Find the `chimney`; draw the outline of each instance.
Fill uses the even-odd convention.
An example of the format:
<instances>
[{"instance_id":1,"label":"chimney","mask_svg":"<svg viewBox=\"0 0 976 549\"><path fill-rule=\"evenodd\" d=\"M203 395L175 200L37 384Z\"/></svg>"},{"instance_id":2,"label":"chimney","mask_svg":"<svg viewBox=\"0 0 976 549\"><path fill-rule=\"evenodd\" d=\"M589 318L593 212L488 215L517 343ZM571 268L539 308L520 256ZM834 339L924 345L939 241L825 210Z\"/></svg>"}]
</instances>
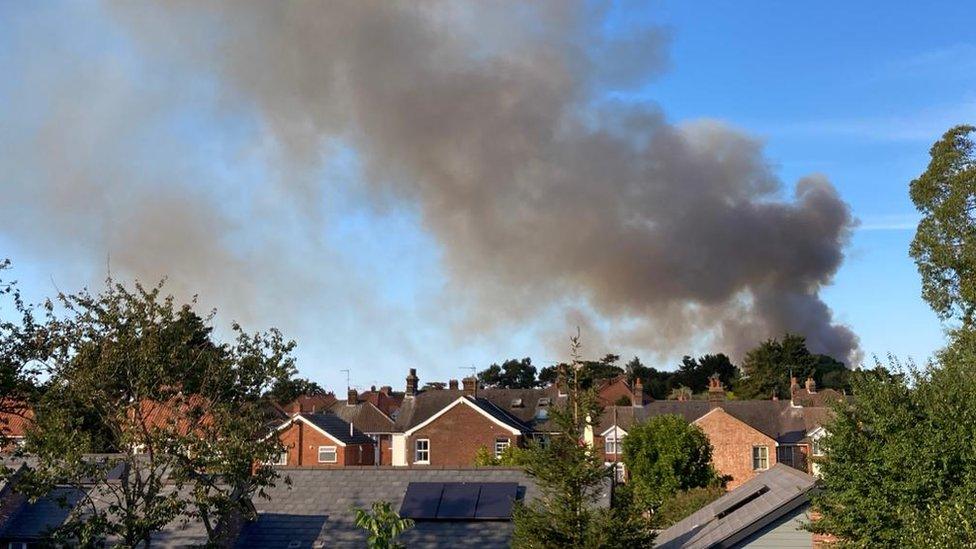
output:
<instances>
[{"instance_id":1,"label":"chimney","mask_svg":"<svg viewBox=\"0 0 976 549\"><path fill-rule=\"evenodd\" d=\"M458 390L458 380L454 379L450 379L452 380L449 380L449 389L452 390Z\"/></svg>"},{"instance_id":2,"label":"chimney","mask_svg":"<svg viewBox=\"0 0 976 549\"><path fill-rule=\"evenodd\" d=\"M462 380L463 389L463 393L468 396L477 397L477 384L478 386L477 378L473 377L467 377Z\"/></svg>"},{"instance_id":3,"label":"chimney","mask_svg":"<svg viewBox=\"0 0 976 549\"><path fill-rule=\"evenodd\" d=\"M419 378L416 373L416 368L410 368L406 381L405 396L412 397L416 395L419 382Z\"/></svg>"},{"instance_id":4,"label":"chimney","mask_svg":"<svg viewBox=\"0 0 976 549\"><path fill-rule=\"evenodd\" d=\"M633 383L631 401L632 399L632 406L638 407L643 405L644 399L644 394L642 381L637 377Z\"/></svg>"},{"instance_id":5,"label":"chimney","mask_svg":"<svg viewBox=\"0 0 976 549\"><path fill-rule=\"evenodd\" d=\"M354 406L358 404L358 397L356 389L350 387L347 392L347 404L350 406Z\"/></svg>"},{"instance_id":6,"label":"chimney","mask_svg":"<svg viewBox=\"0 0 976 549\"><path fill-rule=\"evenodd\" d=\"M708 398L709 402L713 404L713 405L724 400L725 398L725 390L717 372L709 377Z\"/></svg>"},{"instance_id":7,"label":"chimney","mask_svg":"<svg viewBox=\"0 0 976 549\"><path fill-rule=\"evenodd\" d=\"M557 396L564 396L568 395L568 372L566 364L559 364L557 367L557 380L556 378L557 392Z\"/></svg>"},{"instance_id":8,"label":"chimney","mask_svg":"<svg viewBox=\"0 0 976 549\"><path fill-rule=\"evenodd\" d=\"M795 376L791 376L790 381L790 389L791 399L799 389L799 384L797 379Z\"/></svg>"},{"instance_id":9,"label":"chimney","mask_svg":"<svg viewBox=\"0 0 976 549\"><path fill-rule=\"evenodd\" d=\"M382 386L380 389L380 393L385 395L389 395L392 391L392 387L390 386Z\"/></svg>"},{"instance_id":10,"label":"chimney","mask_svg":"<svg viewBox=\"0 0 976 549\"><path fill-rule=\"evenodd\" d=\"M816 393L816 383L812 377L808 377L805 382L805 387L808 393Z\"/></svg>"}]
</instances>

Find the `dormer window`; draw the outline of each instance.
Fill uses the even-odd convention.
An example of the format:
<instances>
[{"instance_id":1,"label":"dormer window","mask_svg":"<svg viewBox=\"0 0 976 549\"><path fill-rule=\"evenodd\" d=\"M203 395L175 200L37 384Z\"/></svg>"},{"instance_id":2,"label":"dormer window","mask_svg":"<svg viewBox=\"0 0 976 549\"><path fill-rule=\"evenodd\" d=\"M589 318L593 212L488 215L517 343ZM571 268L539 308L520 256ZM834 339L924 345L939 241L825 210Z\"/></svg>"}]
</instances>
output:
<instances>
[{"instance_id":1,"label":"dormer window","mask_svg":"<svg viewBox=\"0 0 976 549\"><path fill-rule=\"evenodd\" d=\"M512 408L522 408L523 406L523 399L519 398L517 398L512 400L511 405Z\"/></svg>"},{"instance_id":2,"label":"dormer window","mask_svg":"<svg viewBox=\"0 0 976 549\"><path fill-rule=\"evenodd\" d=\"M550 398L546 397L539 398L538 405L540 407L545 407L550 405Z\"/></svg>"}]
</instances>

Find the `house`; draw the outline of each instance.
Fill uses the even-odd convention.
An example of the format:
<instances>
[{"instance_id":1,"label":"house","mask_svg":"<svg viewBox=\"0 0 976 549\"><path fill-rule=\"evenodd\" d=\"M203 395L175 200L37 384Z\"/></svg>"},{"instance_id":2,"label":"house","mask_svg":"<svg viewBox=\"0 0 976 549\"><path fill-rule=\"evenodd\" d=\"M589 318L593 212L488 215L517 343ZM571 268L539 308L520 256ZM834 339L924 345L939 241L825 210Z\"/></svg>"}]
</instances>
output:
<instances>
[{"instance_id":1,"label":"house","mask_svg":"<svg viewBox=\"0 0 976 549\"><path fill-rule=\"evenodd\" d=\"M392 437L395 430L395 421L377 406L371 398L362 399L355 389L349 389L345 401L335 403L327 410L352 425L373 440L374 450L373 464L380 465L390 465L392 461Z\"/></svg>"},{"instance_id":2,"label":"house","mask_svg":"<svg viewBox=\"0 0 976 549\"><path fill-rule=\"evenodd\" d=\"M322 468L330 468L374 464L374 441L352 425L334 414L328 413L298 414L281 424L276 430L278 436L285 448L273 465L279 466Z\"/></svg>"},{"instance_id":3,"label":"house","mask_svg":"<svg viewBox=\"0 0 976 549\"><path fill-rule=\"evenodd\" d=\"M803 387L800 386L796 377L791 377L791 385L790 389L792 405L802 407L828 407L837 402L844 400L848 397L842 393L830 388L818 391L814 380L810 377L807 378Z\"/></svg>"},{"instance_id":4,"label":"house","mask_svg":"<svg viewBox=\"0 0 976 549\"><path fill-rule=\"evenodd\" d=\"M459 390L457 381L451 380L447 388L416 392L416 372L412 369L408 381L406 394L395 424L395 432L392 437L392 464L396 466L437 466L460 467L473 465L478 451L482 447L499 456L507 447L523 445L530 437L544 436L548 428L548 411L558 398L554 389L483 389L478 387L477 379L472 377L462 380L463 386Z\"/></svg>"},{"instance_id":5,"label":"house","mask_svg":"<svg viewBox=\"0 0 976 549\"><path fill-rule=\"evenodd\" d=\"M7 400L0 404L0 425L0 451L9 451L14 446L22 445L25 439L28 426L33 422L34 417L32 409L24 404Z\"/></svg>"},{"instance_id":6,"label":"house","mask_svg":"<svg viewBox=\"0 0 976 549\"><path fill-rule=\"evenodd\" d=\"M633 383L629 382L627 374L621 374L613 378L602 380L595 387L601 406L626 405L643 405L646 401L641 379L635 379Z\"/></svg>"},{"instance_id":7,"label":"house","mask_svg":"<svg viewBox=\"0 0 976 549\"><path fill-rule=\"evenodd\" d=\"M594 444L601 451L607 464L622 460L622 442L630 426L659 415L672 414L679 415L703 430L713 447L713 464L720 474L729 477L728 488L733 489L779 462L807 473L812 472L810 456L813 441L810 436L830 415L830 409L821 407L798 407L787 401L769 400L724 401L724 391L715 390L713 385L709 400L661 401L650 402L642 406L613 406L606 408L599 424L594 433Z\"/></svg>"},{"instance_id":8,"label":"house","mask_svg":"<svg viewBox=\"0 0 976 549\"><path fill-rule=\"evenodd\" d=\"M789 547L793 548L814 547L814 535L803 527L811 521L810 500L816 489L816 478L790 467L777 464L660 533L655 546L664 549L694 549L760 547Z\"/></svg>"}]
</instances>

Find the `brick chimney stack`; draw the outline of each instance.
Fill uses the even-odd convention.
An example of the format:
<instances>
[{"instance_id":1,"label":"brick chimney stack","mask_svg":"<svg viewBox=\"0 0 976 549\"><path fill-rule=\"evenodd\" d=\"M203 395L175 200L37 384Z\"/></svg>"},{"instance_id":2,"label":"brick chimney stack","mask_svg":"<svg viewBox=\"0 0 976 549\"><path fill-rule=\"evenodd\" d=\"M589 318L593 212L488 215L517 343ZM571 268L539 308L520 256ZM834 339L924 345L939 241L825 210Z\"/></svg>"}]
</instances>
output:
<instances>
[{"instance_id":1,"label":"brick chimney stack","mask_svg":"<svg viewBox=\"0 0 976 549\"><path fill-rule=\"evenodd\" d=\"M638 407L643 405L644 401L644 393L642 381L638 378L636 378L633 384L632 393L632 406Z\"/></svg>"},{"instance_id":2,"label":"brick chimney stack","mask_svg":"<svg viewBox=\"0 0 976 549\"><path fill-rule=\"evenodd\" d=\"M725 398L725 390L717 372L709 377L708 397L709 403L717 403L723 401Z\"/></svg>"},{"instance_id":3,"label":"brick chimney stack","mask_svg":"<svg viewBox=\"0 0 976 549\"><path fill-rule=\"evenodd\" d=\"M800 387L797 379L795 376L791 376L790 381L790 391L791 397L797 393Z\"/></svg>"},{"instance_id":4,"label":"brick chimney stack","mask_svg":"<svg viewBox=\"0 0 976 549\"><path fill-rule=\"evenodd\" d=\"M456 379L450 379L449 382L449 389L452 390L458 390L458 380Z\"/></svg>"},{"instance_id":5,"label":"brick chimney stack","mask_svg":"<svg viewBox=\"0 0 976 549\"><path fill-rule=\"evenodd\" d=\"M808 377L805 382L805 387L808 393L812 394L816 392L816 383L812 377Z\"/></svg>"},{"instance_id":6,"label":"brick chimney stack","mask_svg":"<svg viewBox=\"0 0 976 549\"><path fill-rule=\"evenodd\" d=\"M477 384L478 386L477 378L473 377L467 377L462 380L463 389L463 393L468 396L477 397Z\"/></svg>"},{"instance_id":7,"label":"brick chimney stack","mask_svg":"<svg viewBox=\"0 0 976 549\"><path fill-rule=\"evenodd\" d=\"M350 387L347 392L347 404L350 406L354 406L358 404L358 395L356 389Z\"/></svg>"},{"instance_id":8,"label":"brick chimney stack","mask_svg":"<svg viewBox=\"0 0 976 549\"><path fill-rule=\"evenodd\" d=\"M381 394L388 395L393 392L392 391L392 387L390 386L382 386L379 391Z\"/></svg>"},{"instance_id":9,"label":"brick chimney stack","mask_svg":"<svg viewBox=\"0 0 976 549\"><path fill-rule=\"evenodd\" d=\"M416 373L416 368L410 368L406 381L405 396L412 397L416 395L419 384L419 378Z\"/></svg>"}]
</instances>

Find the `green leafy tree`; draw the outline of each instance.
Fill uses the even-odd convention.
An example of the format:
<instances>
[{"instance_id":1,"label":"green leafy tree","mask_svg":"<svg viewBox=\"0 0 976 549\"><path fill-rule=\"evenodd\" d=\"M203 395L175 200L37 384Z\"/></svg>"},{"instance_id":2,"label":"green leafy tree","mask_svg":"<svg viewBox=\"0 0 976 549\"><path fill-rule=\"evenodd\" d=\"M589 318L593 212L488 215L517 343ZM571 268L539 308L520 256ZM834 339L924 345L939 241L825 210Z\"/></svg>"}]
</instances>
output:
<instances>
[{"instance_id":1,"label":"green leafy tree","mask_svg":"<svg viewBox=\"0 0 976 549\"><path fill-rule=\"evenodd\" d=\"M700 393L707 390L709 378L714 374L718 374L719 378L726 387L731 387L738 374L738 370L725 354L720 353L715 355L707 354L696 359L689 356L684 356L681 364L673 377L673 383L690 388L693 393Z\"/></svg>"},{"instance_id":2,"label":"green leafy tree","mask_svg":"<svg viewBox=\"0 0 976 549\"><path fill-rule=\"evenodd\" d=\"M976 130L975 126L961 125L948 130L930 149L931 160L925 172L910 183L910 196L922 216L909 252L916 263L922 278L922 296L942 319L956 318L966 326L972 325L976 311L976 150L970 135Z\"/></svg>"},{"instance_id":3,"label":"green leafy tree","mask_svg":"<svg viewBox=\"0 0 976 549\"><path fill-rule=\"evenodd\" d=\"M401 518L397 513L393 511L390 502L378 501L372 504L369 510L357 508L353 510L356 516L355 521L356 526L368 532L367 545L368 549L396 549L405 547L396 541L400 535L414 526L414 520L406 518Z\"/></svg>"},{"instance_id":4,"label":"green leafy tree","mask_svg":"<svg viewBox=\"0 0 976 549\"><path fill-rule=\"evenodd\" d=\"M685 518L705 506L726 494L726 489L721 485L717 483L708 486L693 488L675 493L672 497L665 500L653 515L653 522L656 528L665 529Z\"/></svg>"},{"instance_id":5,"label":"green leafy tree","mask_svg":"<svg viewBox=\"0 0 976 549\"><path fill-rule=\"evenodd\" d=\"M477 451L474 465L478 467L521 467L526 463L525 449L514 446L510 446L503 451L500 456L497 456L485 446L481 446Z\"/></svg>"},{"instance_id":6,"label":"green leafy tree","mask_svg":"<svg viewBox=\"0 0 976 549\"><path fill-rule=\"evenodd\" d=\"M323 395L328 392L317 383L308 379L297 377L290 377L292 378L278 380L274 383L270 391L267 392L266 396L279 404L284 405L292 402L299 397L305 395Z\"/></svg>"},{"instance_id":7,"label":"green leafy tree","mask_svg":"<svg viewBox=\"0 0 976 549\"><path fill-rule=\"evenodd\" d=\"M45 334L35 321L34 308L24 301L14 281L3 278L4 272L10 268L10 260L0 260L0 415L26 415L30 404L38 395L37 377L39 373L39 359L43 358L43 344ZM7 427L4 419L0 416L0 449L6 445Z\"/></svg>"},{"instance_id":8,"label":"green leafy tree","mask_svg":"<svg viewBox=\"0 0 976 549\"><path fill-rule=\"evenodd\" d=\"M600 412L596 396L592 390L577 390L578 380L570 382L569 403L553 408L549 417L558 430L546 445L532 444L525 451L525 471L536 480L542 496L527 504L516 502L513 514L515 524L513 546L519 548L561 548L565 547L596 548L651 546L654 534L645 520L620 508L598 508L596 504L607 487L612 471L604 465L598 453L583 442L586 428L593 428ZM573 366L581 366L579 336L573 338ZM572 371L578 373L581 368L573 367Z\"/></svg>"},{"instance_id":9,"label":"green leafy tree","mask_svg":"<svg viewBox=\"0 0 976 549\"><path fill-rule=\"evenodd\" d=\"M846 388L848 375L837 375L838 368L843 368L843 364L827 356L812 353L807 349L805 337L787 332L781 340L769 339L747 353L742 363L743 376L734 383L736 395L742 398L770 398L774 393L781 398L790 398L790 379L791 375L802 382L808 377L812 377L820 387ZM828 385L824 382L832 382L840 385Z\"/></svg>"},{"instance_id":10,"label":"green leafy tree","mask_svg":"<svg viewBox=\"0 0 976 549\"><path fill-rule=\"evenodd\" d=\"M711 464L712 448L705 434L696 426L677 415L662 415L634 425L628 430L628 434L623 440L623 460L629 472L635 505L642 510L654 512L679 492L720 484L720 478Z\"/></svg>"},{"instance_id":11,"label":"green leafy tree","mask_svg":"<svg viewBox=\"0 0 976 549\"><path fill-rule=\"evenodd\" d=\"M233 343L217 342L209 326L212 316L198 317L190 304L178 305L172 296L161 296L162 284L148 289L138 284L132 289L111 282L100 295L86 292L59 296L59 308L49 307L44 329L48 335L45 364L50 378L49 389L38 403L36 427L29 432L26 448L37 461L18 486L36 498L56 486L86 487L83 512L73 513L54 535L59 544L96 546L111 538L124 547L149 546L155 533L165 526L195 519L204 524L211 542L218 540L218 520L228 512L252 513L251 498L273 484L277 475L272 467L261 465L282 449L275 437L265 437L268 409L261 395L276 381L293 375L292 343L285 341L276 329L264 334L247 334L235 323ZM91 460L91 452L115 451L105 459ZM112 480L112 471L126 471L118 481Z\"/></svg>"},{"instance_id":12,"label":"green leafy tree","mask_svg":"<svg viewBox=\"0 0 976 549\"><path fill-rule=\"evenodd\" d=\"M520 360L514 359L508 359L500 365L496 363L481 371L477 375L480 384L486 387L520 389L537 387L540 383L536 378L537 371L531 362L531 358L525 357Z\"/></svg>"},{"instance_id":13,"label":"green leafy tree","mask_svg":"<svg viewBox=\"0 0 976 549\"><path fill-rule=\"evenodd\" d=\"M972 458L976 432L976 335L963 332L938 357L938 362L922 369L892 365L895 375L882 368L852 373L854 400L836 403L836 416L826 427L826 458L821 462L822 492L813 501L823 518L811 526L817 531L837 535L854 547L976 547L976 525L971 512L976 506L976 461Z\"/></svg>"}]
</instances>

